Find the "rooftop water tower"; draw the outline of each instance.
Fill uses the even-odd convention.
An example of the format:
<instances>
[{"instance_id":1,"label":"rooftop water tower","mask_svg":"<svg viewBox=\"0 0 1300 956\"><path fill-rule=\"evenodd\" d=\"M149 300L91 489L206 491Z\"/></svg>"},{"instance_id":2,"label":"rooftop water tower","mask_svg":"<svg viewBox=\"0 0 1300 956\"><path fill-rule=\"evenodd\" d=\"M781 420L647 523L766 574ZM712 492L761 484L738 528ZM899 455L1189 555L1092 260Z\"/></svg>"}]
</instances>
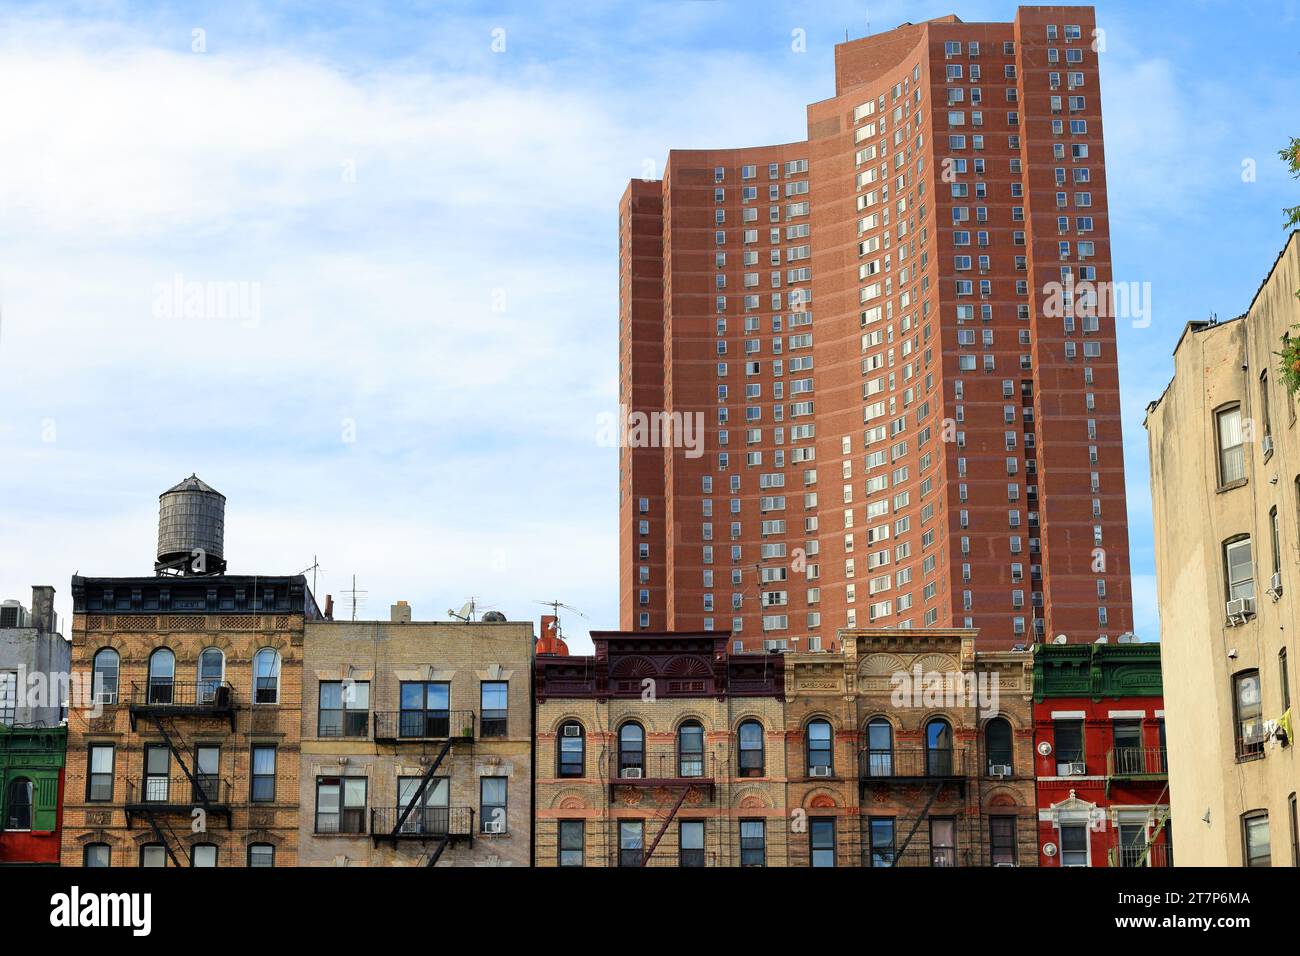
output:
<instances>
[{"instance_id":1,"label":"rooftop water tower","mask_svg":"<svg viewBox=\"0 0 1300 956\"><path fill-rule=\"evenodd\" d=\"M160 495L158 543L155 571L159 575L181 575L190 576L223 574L226 568L224 557L224 527L225 497L194 474Z\"/></svg>"}]
</instances>

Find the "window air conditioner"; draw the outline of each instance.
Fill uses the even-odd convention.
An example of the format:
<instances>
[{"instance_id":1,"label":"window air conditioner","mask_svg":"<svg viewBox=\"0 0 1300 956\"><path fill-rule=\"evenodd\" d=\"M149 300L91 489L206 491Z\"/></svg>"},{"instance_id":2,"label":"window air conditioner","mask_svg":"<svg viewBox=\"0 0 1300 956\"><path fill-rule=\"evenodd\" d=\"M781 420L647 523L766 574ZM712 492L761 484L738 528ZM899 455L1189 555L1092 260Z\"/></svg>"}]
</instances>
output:
<instances>
[{"instance_id":1,"label":"window air conditioner","mask_svg":"<svg viewBox=\"0 0 1300 956\"><path fill-rule=\"evenodd\" d=\"M493 834L503 834L505 831L505 824L500 821L488 821L484 823L484 833Z\"/></svg>"},{"instance_id":2,"label":"window air conditioner","mask_svg":"<svg viewBox=\"0 0 1300 956\"><path fill-rule=\"evenodd\" d=\"M643 775L643 770L639 767L626 767L621 769L620 773L620 777L626 779L641 779Z\"/></svg>"},{"instance_id":3,"label":"window air conditioner","mask_svg":"<svg viewBox=\"0 0 1300 956\"><path fill-rule=\"evenodd\" d=\"M828 766L815 766L811 768L810 776L815 777L830 777L831 775L832 768Z\"/></svg>"},{"instance_id":4,"label":"window air conditioner","mask_svg":"<svg viewBox=\"0 0 1300 956\"><path fill-rule=\"evenodd\" d=\"M576 725L566 725L564 728L564 737L581 737L581 728Z\"/></svg>"}]
</instances>

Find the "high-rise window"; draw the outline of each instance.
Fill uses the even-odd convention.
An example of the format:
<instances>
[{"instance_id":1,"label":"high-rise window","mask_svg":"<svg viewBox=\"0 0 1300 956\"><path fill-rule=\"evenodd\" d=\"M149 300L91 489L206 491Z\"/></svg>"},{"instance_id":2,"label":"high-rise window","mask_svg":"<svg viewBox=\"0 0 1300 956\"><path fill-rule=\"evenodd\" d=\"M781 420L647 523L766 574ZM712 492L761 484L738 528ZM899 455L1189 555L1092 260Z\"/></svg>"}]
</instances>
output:
<instances>
[{"instance_id":1,"label":"high-rise window","mask_svg":"<svg viewBox=\"0 0 1300 956\"><path fill-rule=\"evenodd\" d=\"M994 866L1013 866L1017 864L1016 816L995 816L990 818L989 832L990 836L990 860Z\"/></svg>"},{"instance_id":2,"label":"high-rise window","mask_svg":"<svg viewBox=\"0 0 1300 956\"><path fill-rule=\"evenodd\" d=\"M557 865L561 867L580 867L584 865L584 820L560 820L558 824L558 850Z\"/></svg>"},{"instance_id":3,"label":"high-rise window","mask_svg":"<svg viewBox=\"0 0 1300 956\"><path fill-rule=\"evenodd\" d=\"M1060 866L1065 867L1087 867L1089 858L1087 828L1085 824L1061 824L1060 829Z\"/></svg>"},{"instance_id":4,"label":"high-rise window","mask_svg":"<svg viewBox=\"0 0 1300 956\"><path fill-rule=\"evenodd\" d=\"M1219 485L1223 486L1245 479L1245 461L1242 428L1241 406L1232 406L1218 412L1216 418L1219 455Z\"/></svg>"},{"instance_id":5,"label":"high-rise window","mask_svg":"<svg viewBox=\"0 0 1300 956\"><path fill-rule=\"evenodd\" d=\"M561 726L557 740L558 762L557 773L558 777L583 777L585 770L585 738L583 726L576 721L568 721Z\"/></svg>"},{"instance_id":6,"label":"high-rise window","mask_svg":"<svg viewBox=\"0 0 1300 956\"><path fill-rule=\"evenodd\" d=\"M762 867L766 865L765 854L765 822L760 819L755 820L740 820L739 825L740 851L740 866Z\"/></svg>"},{"instance_id":7,"label":"high-rise window","mask_svg":"<svg viewBox=\"0 0 1300 956\"><path fill-rule=\"evenodd\" d=\"M832 867L836 866L835 819L831 817L819 817L809 819L810 866L815 867Z\"/></svg>"},{"instance_id":8,"label":"high-rise window","mask_svg":"<svg viewBox=\"0 0 1300 956\"><path fill-rule=\"evenodd\" d=\"M481 685L481 700L480 733L481 737L503 737L507 735L508 717L508 681L483 681Z\"/></svg>"},{"instance_id":9,"label":"high-rise window","mask_svg":"<svg viewBox=\"0 0 1300 956\"><path fill-rule=\"evenodd\" d=\"M1243 861L1246 867L1271 867L1271 850L1268 813L1264 809L1243 814L1242 819Z\"/></svg>"},{"instance_id":10,"label":"high-rise window","mask_svg":"<svg viewBox=\"0 0 1300 956\"><path fill-rule=\"evenodd\" d=\"M1238 758L1262 756L1265 736L1262 721L1262 699L1260 677L1258 670L1241 671L1233 677L1233 688L1236 752Z\"/></svg>"}]
</instances>

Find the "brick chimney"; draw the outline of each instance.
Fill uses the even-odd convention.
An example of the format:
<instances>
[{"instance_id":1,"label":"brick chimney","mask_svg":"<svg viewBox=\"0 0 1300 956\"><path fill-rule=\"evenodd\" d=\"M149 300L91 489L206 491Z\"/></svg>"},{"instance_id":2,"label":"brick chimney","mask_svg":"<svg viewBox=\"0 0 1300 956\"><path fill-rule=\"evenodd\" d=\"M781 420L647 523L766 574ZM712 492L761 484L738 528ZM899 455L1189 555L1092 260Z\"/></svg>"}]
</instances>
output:
<instances>
[{"instance_id":1,"label":"brick chimney","mask_svg":"<svg viewBox=\"0 0 1300 956\"><path fill-rule=\"evenodd\" d=\"M412 614L411 609L407 601L401 600L390 607L390 617L392 623L410 623L412 619Z\"/></svg>"}]
</instances>

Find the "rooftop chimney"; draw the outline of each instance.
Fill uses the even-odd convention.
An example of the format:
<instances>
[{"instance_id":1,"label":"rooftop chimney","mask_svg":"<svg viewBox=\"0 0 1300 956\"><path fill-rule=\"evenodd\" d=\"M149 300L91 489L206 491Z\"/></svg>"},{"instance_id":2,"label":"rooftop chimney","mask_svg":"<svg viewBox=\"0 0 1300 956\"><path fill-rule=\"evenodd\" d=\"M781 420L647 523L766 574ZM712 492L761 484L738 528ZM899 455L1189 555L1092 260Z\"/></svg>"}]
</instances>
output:
<instances>
[{"instance_id":1,"label":"rooftop chimney","mask_svg":"<svg viewBox=\"0 0 1300 956\"><path fill-rule=\"evenodd\" d=\"M407 601L401 600L390 607L391 623L410 623L412 619L412 613Z\"/></svg>"},{"instance_id":2,"label":"rooftop chimney","mask_svg":"<svg viewBox=\"0 0 1300 956\"><path fill-rule=\"evenodd\" d=\"M55 589L51 586L32 586L32 624L39 631L43 633L57 633L57 618L54 611L54 599Z\"/></svg>"},{"instance_id":3,"label":"rooftop chimney","mask_svg":"<svg viewBox=\"0 0 1300 956\"><path fill-rule=\"evenodd\" d=\"M324 618L331 621L334 620L334 604L332 594L327 594L325 600Z\"/></svg>"}]
</instances>

